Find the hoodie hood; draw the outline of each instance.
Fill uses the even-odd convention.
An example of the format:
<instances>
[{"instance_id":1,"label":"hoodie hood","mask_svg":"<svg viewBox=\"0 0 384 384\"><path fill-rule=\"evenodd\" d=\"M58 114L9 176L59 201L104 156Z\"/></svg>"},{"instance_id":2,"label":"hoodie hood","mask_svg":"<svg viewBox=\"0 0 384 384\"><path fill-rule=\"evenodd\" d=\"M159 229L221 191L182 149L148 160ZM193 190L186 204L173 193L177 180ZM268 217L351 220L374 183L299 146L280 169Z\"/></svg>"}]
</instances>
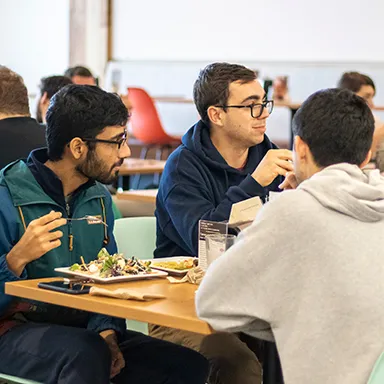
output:
<instances>
[{"instance_id":1,"label":"hoodie hood","mask_svg":"<svg viewBox=\"0 0 384 384\"><path fill-rule=\"evenodd\" d=\"M227 163L212 143L209 132L209 128L205 123L200 120L200 121L190 128L182 138L182 142L184 146L195 154L205 163L211 168L223 169L229 172L239 173L245 175L253 172L256 166L260 161L268 150L275 148L266 135L263 142L250 148L249 151L247 163L242 171L240 171L228 165Z\"/></svg>"},{"instance_id":2,"label":"hoodie hood","mask_svg":"<svg viewBox=\"0 0 384 384\"><path fill-rule=\"evenodd\" d=\"M55 202L62 207L66 206L61 180L47 167L41 161L47 159L47 150L45 148L32 151L26 162L23 160L18 160L10 164L1 170L0 175L0 186L7 186L15 206L20 206L45 202L51 204ZM71 201L73 202L80 192L83 192L83 199L90 198L100 198L106 196L105 187L100 184L90 181L80 186L74 193L73 191Z\"/></svg>"},{"instance_id":3,"label":"hoodie hood","mask_svg":"<svg viewBox=\"0 0 384 384\"><path fill-rule=\"evenodd\" d=\"M317 173L307 180L300 184L298 188L303 190L310 194L315 198L325 207L349 216L364 222L376 222L384 219L384 177L380 175L379 170L362 171L358 166L345 163L330 166Z\"/></svg>"}]
</instances>

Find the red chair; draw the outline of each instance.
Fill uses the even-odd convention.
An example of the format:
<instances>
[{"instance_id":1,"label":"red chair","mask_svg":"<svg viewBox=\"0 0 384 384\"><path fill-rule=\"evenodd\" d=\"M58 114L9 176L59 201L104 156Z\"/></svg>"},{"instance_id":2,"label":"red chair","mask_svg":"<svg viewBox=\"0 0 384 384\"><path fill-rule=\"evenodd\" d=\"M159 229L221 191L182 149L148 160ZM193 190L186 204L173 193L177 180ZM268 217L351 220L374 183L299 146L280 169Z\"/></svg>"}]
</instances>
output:
<instances>
[{"instance_id":1,"label":"red chair","mask_svg":"<svg viewBox=\"0 0 384 384\"><path fill-rule=\"evenodd\" d=\"M130 121L134 137L143 143L144 145L139 158L145 159L150 148L156 148L156 159L161 161L164 150L168 151L167 156L169 155L172 145L177 145L181 143L181 138L168 135L164 130L159 117L153 100L145 90L140 88L128 88L128 96L129 100L132 105L132 111Z\"/></svg>"}]
</instances>

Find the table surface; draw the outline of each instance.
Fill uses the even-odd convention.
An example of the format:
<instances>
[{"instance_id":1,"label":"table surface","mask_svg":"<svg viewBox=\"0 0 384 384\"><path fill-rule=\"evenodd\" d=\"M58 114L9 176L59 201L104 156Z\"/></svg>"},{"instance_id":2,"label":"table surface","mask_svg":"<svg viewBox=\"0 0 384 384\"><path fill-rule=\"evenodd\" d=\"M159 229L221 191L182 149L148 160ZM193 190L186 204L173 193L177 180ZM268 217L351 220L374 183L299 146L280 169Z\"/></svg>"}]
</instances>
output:
<instances>
[{"instance_id":1,"label":"table surface","mask_svg":"<svg viewBox=\"0 0 384 384\"><path fill-rule=\"evenodd\" d=\"M120 200L124 200L135 201L152 203L156 203L156 199L158 191L158 189L149 189L145 190L131 190L122 192L118 192L115 197Z\"/></svg>"},{"instance_id":2,"label":"table surface","mask_svg":"<svg viewBox=\"0 0 384 384\"><path fill-rule=\"evenodd\" d=\"M149 159L148 160L142 159L133 158L129 158L124 160L124 162L121 167L119 173L120 176L125 176L139 174L145 174L162 173L164 169L166 161L164 161Z\"/></svg>"},{"instance_id":3,"label":"table surface","mask_svg":"<svg viewBox=\"0 0 384 384\"><path fill-rule=\"evenodd\" d=\"M5 293L15 296L92 312L165 326L203 334L208 334L212 333L211 329L208 324L197 317L195 309L195 292L199 286L187 283L181 284L172 284L165 278L110 284L94 284L97 286L109 289L125 288L134 290L143 293L153 293L165 295L165 299L159 299L147 302L109 298L87 295L73 295L37 288L40 281L49 282L59 278L50 278L46 279L28 280L5 283Z\"/></svg>"}]
</instances>

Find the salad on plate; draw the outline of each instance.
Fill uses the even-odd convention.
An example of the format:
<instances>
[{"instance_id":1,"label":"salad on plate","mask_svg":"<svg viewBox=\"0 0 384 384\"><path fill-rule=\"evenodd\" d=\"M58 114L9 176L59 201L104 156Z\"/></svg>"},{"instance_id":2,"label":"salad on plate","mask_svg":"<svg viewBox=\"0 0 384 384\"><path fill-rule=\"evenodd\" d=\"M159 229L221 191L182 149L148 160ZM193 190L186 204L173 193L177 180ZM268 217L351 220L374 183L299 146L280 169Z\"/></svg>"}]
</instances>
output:
<instances>
[{"instance_id":1,"label":"salad on plate","mask_svg":"<svg viewBox=\"0 0 384 384\"><path fill-rule=\"evenodd\" d=\"M82 262L81 264L76 263L69 267L69 271L74 272L79 272L88 274L91 276L96 276L102 278L107 278L134 275L147 275L152 273L151 265L151 261L145 261L135 258L134 256L128 259L124 258L123 254L117 253L111 256L104 247L99 253L97 259L85 264L83 257L80 258Z\"/></svg>"}]
</instances>

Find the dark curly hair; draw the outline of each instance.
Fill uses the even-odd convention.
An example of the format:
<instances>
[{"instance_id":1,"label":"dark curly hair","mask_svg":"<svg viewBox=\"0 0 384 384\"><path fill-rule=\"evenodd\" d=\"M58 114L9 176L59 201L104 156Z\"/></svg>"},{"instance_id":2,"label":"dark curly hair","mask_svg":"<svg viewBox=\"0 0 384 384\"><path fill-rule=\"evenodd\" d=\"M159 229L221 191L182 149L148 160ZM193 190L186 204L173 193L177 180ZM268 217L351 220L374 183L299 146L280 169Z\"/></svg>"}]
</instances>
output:
<instances>
[{"instance_id":1,"label":"dark curly hair","mask_svg":"<svg viewBox=\"0 0 384 384\"><path fill-rule=\"evenodd\" d=\"M107 92L97 87L85 85L77 85L71 84L58 91L51 99L49 107L46 116L47 127L46 128L46 137L48 149L48 156L53 161L57 161L61 159L66 145L75 137L86 138L94 138L108 126L126 126L128 118L128 111L118 95Z\"/></svg>"}]
</instances>

